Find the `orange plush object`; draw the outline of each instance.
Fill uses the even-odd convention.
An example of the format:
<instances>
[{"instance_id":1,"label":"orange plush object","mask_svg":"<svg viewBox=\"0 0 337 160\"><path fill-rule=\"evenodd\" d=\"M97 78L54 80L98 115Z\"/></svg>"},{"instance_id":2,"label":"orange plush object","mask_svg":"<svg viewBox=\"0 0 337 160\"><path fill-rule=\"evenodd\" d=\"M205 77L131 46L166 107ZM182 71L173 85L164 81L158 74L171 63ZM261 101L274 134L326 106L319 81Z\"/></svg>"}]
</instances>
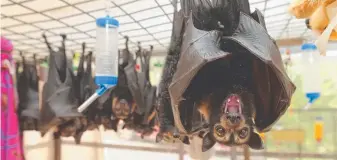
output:
<instances>
[{"instance_id":1,"label":"orange plush object","mask_svg":"<svg viewBox=\"0 0 337 160\"><path fill-rule=\"evenodd\" d=\"M324 32L333 19L333 18L337 16L337 0L294 0L294 2L290 5L289 12L297 18L300 19L307 19L306 23L308 28L320 35ZM337 26L331 26L334 28L331 33L329 39L330 40L337 40Z\"/></svg>"}]
</instances>

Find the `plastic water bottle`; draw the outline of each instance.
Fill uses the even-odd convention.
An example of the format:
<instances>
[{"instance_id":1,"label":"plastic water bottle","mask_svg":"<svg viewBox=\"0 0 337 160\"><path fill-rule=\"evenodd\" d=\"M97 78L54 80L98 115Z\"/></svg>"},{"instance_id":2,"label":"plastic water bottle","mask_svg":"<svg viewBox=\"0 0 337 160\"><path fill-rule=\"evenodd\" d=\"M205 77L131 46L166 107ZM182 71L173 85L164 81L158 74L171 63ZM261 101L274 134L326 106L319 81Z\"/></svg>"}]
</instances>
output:
<instances>
[{"instance_id":1,"label":"plastic water bottle","mask_svg":"<svg viewBox=\"0 0 337 160\"><path fill-rule=\"evenodd\" d=\"M320 58L320 54L318 51L316 46L312 43L307 43L302 45L301 50L302 48L302 64L303 68L302 73L302 79L303 89L308 99L308 103L306 107L304 108L306 109L310 107L314 101L320 97L321 89L320 69L319 64Z\"/></svg>"},{"instance_id":2,"label":"plastic water bottle","mask_svg":"<svg viewBox=\"0 0 337 160\"><path fill-rule=\"evenodd\" d=\"M95 83L98 85L105 85L114 86L117 84L118 74L118 29L119 24L116 19L107 16L107 17L97 19L96 24L97 24L96 41L96 64Z\"/></svg>"},{"instance_id":3,"label":"plastic water bottle","mask_svg":"<svg viewBox=\"0 0 337 160\"><path fill-rule=\"evenodd\" d=\"M118 62L119 58L118 51L118 32L119 22L115 19L111 17L107 16L106 17L98 18L96 21L97 28L96 31L96 53L95 60L96 58L95 75L95 82L100 88L86 101L78 108L78 111L81 112L85 109L95 100L100 96L103 95L106 90L117 85L118 75Z\"/></svg>"}]
</instances>

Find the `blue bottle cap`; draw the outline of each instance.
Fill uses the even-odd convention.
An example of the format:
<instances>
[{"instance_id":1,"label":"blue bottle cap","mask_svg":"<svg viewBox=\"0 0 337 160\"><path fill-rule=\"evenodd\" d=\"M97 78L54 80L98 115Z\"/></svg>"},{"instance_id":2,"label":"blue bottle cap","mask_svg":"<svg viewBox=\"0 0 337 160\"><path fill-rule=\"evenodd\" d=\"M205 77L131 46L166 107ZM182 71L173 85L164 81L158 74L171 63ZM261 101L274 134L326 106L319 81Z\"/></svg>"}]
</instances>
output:
<instances>
[{"instance_id":1,"label":"blue bottle cap","mask_svg":"<svg viewBox=\"0 0 337 160\"><path fill-rule=\"evenodd\" d=\"M118 77L116 76L95 76L95 82L98 86L102 85L106 85L113 86L117 85L118 79Z\"/></svg>"},{"instance_id":2,"label":"blue bottle cap","mask_svg":"<svg viewBox=\"0 0 337 160\"><path fill-rule=\"evenodd\" d=\"M322 121L323 119L323 117L319 116L315 118L317 119L315 120Z\"/></svg>"},{"instance_id":3,"label":"blue bottle cap","mask_svg":"<svg viewBox=\"0 0 337 160\"><path fill-rule=\"evenodd\" d=\"M320 93L316 92L312 92L310 93L306 93L306 97L309 99L309 103L312 103L320 97Z\"/></svg>"},{"instance_id":4,"label":"blue bottle cap","mask_svg":"<svg viewBox=\"0 0 337 160\"><path fill-rule=\"evenodd\" d=\"M301 48L303 50L316 50L317 48L315 44L311 43L306 43L302 45Z\"/></svg>"},{"instance_id":5,"label":"blue bottle cap","mask_svg":"<svg viewBox=\"0 0 337 160\"><path fill-rule=\"evenodd\" d=\"M107 24L110 27L108 28L119 27L119 21L116 19L112 17L108 16L104 17L98 18L96 20L96 25L100 27L105 28Z\"/></svg>"}]
</instances>

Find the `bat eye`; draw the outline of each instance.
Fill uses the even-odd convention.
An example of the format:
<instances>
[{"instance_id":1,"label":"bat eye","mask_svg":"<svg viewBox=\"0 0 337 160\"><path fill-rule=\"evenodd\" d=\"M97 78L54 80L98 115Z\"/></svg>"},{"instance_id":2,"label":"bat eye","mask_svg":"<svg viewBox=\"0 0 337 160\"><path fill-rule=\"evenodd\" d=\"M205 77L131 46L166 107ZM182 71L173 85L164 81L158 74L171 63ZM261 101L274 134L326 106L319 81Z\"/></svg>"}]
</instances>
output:
<instances>
[{"instance_id":1,"label":"bat eye","mask_svg":"<svg viewBox=\"0 0 337 160\"><path fill-rule=\"evenodd\" d=\"M219 125L218 127L217 125L216 129L215 127L216 133L219 137L224 137L226 132L226 131L223 127Z\"/></svg>"},{"instance_id":2,"label":"bat eye","mask_svg":"<svg viewBox=\"0 0 337 160\"><path fill-rule=\"evenodd\" d=\"M243 128L243 129L239 131L239 136L240 138L244 138L247 137L248 133L248 128Z\"/></svg>"}]
</instances>

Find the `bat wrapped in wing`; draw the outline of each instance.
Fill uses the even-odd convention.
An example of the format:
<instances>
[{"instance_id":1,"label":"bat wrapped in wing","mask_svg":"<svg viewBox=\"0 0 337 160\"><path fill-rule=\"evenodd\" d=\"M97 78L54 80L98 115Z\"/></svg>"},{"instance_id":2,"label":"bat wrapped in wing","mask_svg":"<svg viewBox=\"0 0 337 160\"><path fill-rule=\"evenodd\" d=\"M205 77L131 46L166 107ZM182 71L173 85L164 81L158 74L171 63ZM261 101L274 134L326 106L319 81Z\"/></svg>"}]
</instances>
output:
<instances>
[{"instance_id":1,"label":"bat wrapped in wing","mask_svg":"<svg viewBox=\"0 0 337 160\"><path fill-rule=\"evenodd\" d=\"M182 111L186 112L186 106L192 112L195 106L208 122L209 133L203 134L203 151L208 150L217 142L231 146L246 144L255 149L263 148L262 140L254 130L261 132L267 132L277 120L283 115L290 103L291 97L296 88L285 72L279 50L274 41L268 34L264 22L263 15L258 11L251 14L249 10L249 2L236 0L232 1L226 0L219 0L211 2L207 0L193 0L183 4L192 5L182 7L188 14L184 31L179 33L183 36L181 49L168 54L169 56L176 55L172 60L167 58L163 76L161 89L169 92L169 96L162 94L160 98L161 102L158 113L163 115L161 120L161 130L166 128L175 127L181 135L191 134L191 130L187 130L182 121L188 121ZM169 113L167 109L170 103L173 113ZM173 26L173 35L178 34ZM176 69L172 69L172 65L177 65ZM175 17L174 21L182 21ZM173 132L167 129L163 132ZM164 72L169 69L169 73Z\"/></svg>"},{"instance_id":2,"label":"bat wrapped in wing","mask_svg":"<svg viewBox=\"0 0 337 160\"><path fill-rule=\"evenodd\" d=\"M38 88L39 78L37 70L37 66L36 55L34 55L33 60L34 60L32 64L27 62L24 56L21 53L22 61L22 72L18 73L17 81L18 87L19 105L18 109L21 128L24 130L38 130L38 122L40 117L39 102L39 95Z\"/></svg>"},{"instance_id":3,"label":"bat wrapped in wing","mask_svg":"<svg viewBox=\"0 0 337 160\"><path fill-rule=\"evenodd\" d=\"M65 121L70 121L83 116L77 110L78 104L79 106L78 100L75 94L74 75L72 69L72 64L67 60L66 53L65 42L66 36L62 35L63 40L62 47L60 47L58 52L54 51L48 41L45 35L43 35L44 38L50 53L49 58L49 65L48 78L43 87L42 96L42 102L40 120L40 131L43 135L50 129L55 126L59 125ZM76 130L76 126L72 124L72 127L68 127L65 132L69 133L62 133L67 136L70 135L74 135Z\"/></svg>"}]
</instances>

